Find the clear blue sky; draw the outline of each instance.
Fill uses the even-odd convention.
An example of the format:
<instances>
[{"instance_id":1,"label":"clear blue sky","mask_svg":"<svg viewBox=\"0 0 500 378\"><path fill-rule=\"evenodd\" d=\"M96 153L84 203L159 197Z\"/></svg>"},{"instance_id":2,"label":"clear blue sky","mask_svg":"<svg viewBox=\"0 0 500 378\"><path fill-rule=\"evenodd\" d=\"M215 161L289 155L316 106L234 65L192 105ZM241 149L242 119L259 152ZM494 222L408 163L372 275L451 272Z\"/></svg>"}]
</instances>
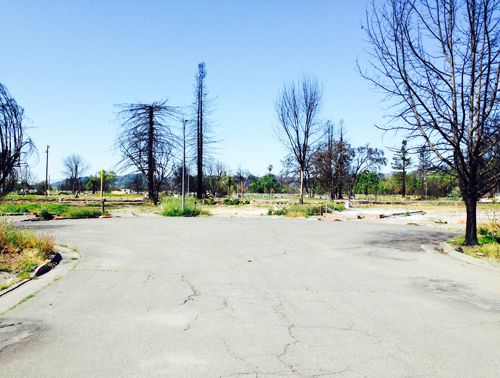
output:
<instances>
[{"instance_id":1,"label":"clear blue sky","mask_svg":"<svg viewBox=\"0 0 500 378\"><path fill-rule=\"evenodd\" d=\"M349 141L356 146L368 143L377 148L397 146L401 139L383 135L372 125L384 123L382 99L356 71L357 57L367 67L362 23L369 0L279 1L274 0L194 1L86 1L2 0L0 11L0 80L24 109L35 127L28 132L38 148L41 161L32 169L41 181L45 178L45 147L50 144L49 168L52 183L62 177L62 159L71 153L81 154L91 165L89 173L111 168L120 158L110 150L116 134L114 103L151 102L168 97L170 105L183 106L192 103L194 79L198 63L205 62L208 73L206 84L211 96L218 96L213 117L219 122L216 130L224 140L218 157L234 172L239 165L256 175L266 174L269 163L274 166L273 173L279 173L286 150L273 138L272 127L276 123L274 102L284 80L294 79L303 72L314 73L325 87L323 117L333 121L344 120Z\"/></svg>"}]
</instances>

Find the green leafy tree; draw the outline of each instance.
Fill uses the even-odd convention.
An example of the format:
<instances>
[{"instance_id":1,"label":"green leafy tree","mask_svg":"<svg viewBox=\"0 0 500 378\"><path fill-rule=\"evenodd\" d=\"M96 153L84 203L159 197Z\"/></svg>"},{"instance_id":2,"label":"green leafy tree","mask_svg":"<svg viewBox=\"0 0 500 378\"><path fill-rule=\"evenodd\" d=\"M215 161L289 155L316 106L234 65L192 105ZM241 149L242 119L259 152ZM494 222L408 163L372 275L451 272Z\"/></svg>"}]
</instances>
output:
<instances>
[{"instance_id":1,"label":"green leafy tree","mask_svg":"<svg viewBox=\"0 0 500 378\"><path fill-rule=\"evenodd\" d=\"M427 194L427 190L426 179L428 171L431 169L431 157L430 150L427 145L424 145L419 148L418 153L418 170L421 180L421 195L425 197Z\"/></svg>"},{"instance_id":2,"label":"green leafy tree","mask_svg":"<svg viewBox=\"0 0 500 378\"><path fill-rule=\"evenodd\" d=\"M380 182L380 178L376 172L364 170L360 175L357 188L358 192L367 195L371 193L377 193Z\"/></svg>"},{"instance_id":3,"label":"green leafy tree","mask_svg":"<svg viewBox=\"0 0 500 378\"><path fill-rule=\"evenodd\" d=\"M249 187L250 192L255 193L281 193L281 186L274 174L269 173L264 176L260 178L254 177Z\"/></svg>"},{"instance_id":4,"label":"green leafy tree","mask_svg":"<svg viewBox=\"0 0 500 378\"><path fill-rule=\"evenodd\" d=\"M116 189L117 176L115 172L111 170L112 171L103 171L103 191L106 192ZM94 194L101 189L101 172L97 172L95 175L91 175L85 185L85 189L88 191L92 191L92 194Z\"/></svg>"},{"instance_id":5,"label":"green leafy tree","mask_svg":"<svg viewBox=\"0 0 500 378\"><path fill-rule=\"evenodd\" d=\"M98 186L98 178L92 175L90 175L85 185L85 190L87 191L91 191L93 195L94 194L96 193Z\"/></svg>"},{"instance_id":6,"label":"green leafy tree","mask_svg":"<svg viewBox=\"0 0 500 378\"><path fill-rule=\"evenodd\" d=\"M263 176L260 180L260 184L262 189L264 193L279 193L281 189L280 185L274 174L270 173Z\"/></svg>"}]
</instances>

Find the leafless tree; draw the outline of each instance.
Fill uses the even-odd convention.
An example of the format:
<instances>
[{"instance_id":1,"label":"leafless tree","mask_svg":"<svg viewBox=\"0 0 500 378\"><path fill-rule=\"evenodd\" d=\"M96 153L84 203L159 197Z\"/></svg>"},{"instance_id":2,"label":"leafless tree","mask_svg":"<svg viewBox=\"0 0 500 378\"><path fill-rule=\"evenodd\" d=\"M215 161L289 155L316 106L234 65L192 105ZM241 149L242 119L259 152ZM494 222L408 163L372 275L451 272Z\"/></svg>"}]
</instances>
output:
<instances>
[{"instance_id":1,"label":"leafless tree","mask_svg":"<svg viewBox=\"0 0 500 378\"><path fill-rule=\"evenodd\" d=\"M78 194L81 189L80 177L86 173L90 167L89 163L85 161L83 157L77 154L71 154L63 159L63 169L62 173L66 176L70 184L73 194Z\"/></svg>"},{"instance_id":2,"label":"leafless tree","mask_svg":"<svg viewBox=\"0 0 500 378\"><path fill-rule=\"evenodd\" d=\"M383 128L403 130L409 140L417 137L424 140L441 162L456 172L467 213L465 245L477 245L476 204L479 198L490 190L500 174L500 167L494 162L499 159L494 147L500 142L499 102L500 50L499 0L387 0L383 7L374 7L367 15L366 29L370 48L372 73L363 75L388 96L390 114L397 123L390 123Z\"/></svg>"},{"instance_id":3,"label":"leafless tree","mask_svg":"<svg viewBox=\"0 0 500 378\"><path fill-rule=\"evenodd\" d=\"M338 139L335 135L335 126L331 121L327 121L325 128L325 139L321 142L320 147L313 157L314 175L322 187L328 194L331 199L338 198L342 199L343 187L348 181L350 163L354 154L354 150L344 138L345 130L341 119L338 126Z\"/></svg>"},{"instance_id":4,"label":"leafless tree","mask_svg":"<svg viewBox=\"0 0 500 378\"><path fill-rule=\"evenodd\" d=\"M36 175L31 171L30 167L27 164L20 167L17 172L17 178L18 176L17 185L20 194L24 195L28 193L34 186L37 179Z\"/></svg>"},{"instance_id":5,"label":"leafless tree","mask_svg":"<svg viewBox=\"0 0 500 378\"><path fill-rule=\"evenodd\" d=\"M120 124L114 147L116 150L120 151L122 158L118 165L119 170L134 169L142 174L148 185L149 198L155 205L158 203L161 187L172 171L174 161L173 156L178 144L178 139L171 131L170 122L178 117L178 108L167 105L167 100L155 102L149 104L127 104L115 105L122 110L118 113L117 120Z\"/></svg>"},{"instance_id":6,"label":"leafless tree","mask_svg":"<svg viewBox=\"0 0 500 378\"><path fill-rule=\"evenodd\" d=\"M285 82L277 97L275 104L275 110L277 114L278 123L274 129L275 136L289 151L294 158L299 168L300 174L300 203L303 203L304 173L308 169L311 157L317 148L318 142L322 136L322 123L320 117L322 102L323 88L318 82L317 77L305 74L296 81Z\"/></svg>"},{"instance_id":7,"label":"leafless tree","mask_svg":"<svg viewBox=\"0 0 500 378\"><path fill-rule=\"evenodd\" d=\"M243 195L248 188L249 184L250 184L249 179L251 175L249 171L247 170L243 170L241 166L240 164L234 176L234 179L236 182L237 193Z\"/></svg>"},{"instance_id":8,"label":"leafless tree","mask_svg":"<svg viewBox=\"0 0 500 378\"><path fill-rule=\"evenodd\" d=\"M207 190L212 196L223 195L227 192L227 187L226 185L229 178L228 170L225 164L219 161L216 161L206 167L206 173L204 181L205 186Z\"/></svg>"},{"instance_id":9,"label":"leafless tree","mask_svg":"<svg viewBox=\"0 0 500 378\"><path fill-rule=\"evenodd\" d=\"M207 74L205 63L200 63L195 78L195 92L194 90L195 99L192 105L192 120L190 121L191 131L190 145L196 162L197 172L197 198L201 199L204 193L203 184L204 168L210 166L212 163L211 159L214 152L214 145L217 141L216 136L213 131L214 122L210 117L213 111L213 106L214 98L209 98L205 82Z\"/></svg>"},{"instance_id":10,"label":"leafless tree","mask_svg":"<svg viewBox=\"0 0 500 378\"><path fill-rule=\"evenodd\" d=\"M36 149L34 144L26 133L27 128L23 108L19 106L9 93L6 87L0 83L0 142L1 146L0 161L0 198L9 193L14 187L16 183L17 172L22 166L27 164L28 158L36 154Z\"/></svg>"}]
</instances>

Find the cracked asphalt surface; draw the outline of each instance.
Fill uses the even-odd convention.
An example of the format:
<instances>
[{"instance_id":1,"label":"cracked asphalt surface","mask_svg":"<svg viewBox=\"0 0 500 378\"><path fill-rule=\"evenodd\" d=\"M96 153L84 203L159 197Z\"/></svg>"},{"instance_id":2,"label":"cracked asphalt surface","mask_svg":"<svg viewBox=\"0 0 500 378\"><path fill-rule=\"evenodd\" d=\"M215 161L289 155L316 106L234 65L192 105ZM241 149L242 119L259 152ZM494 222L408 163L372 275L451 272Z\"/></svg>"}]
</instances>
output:
<instances>
[{"instance_id":1,"label":"cracked asphalt surface","mask_svg":"<svg viewBox=\"0 0 500 378\"><path fill-rule=\"evenodd\" d=\"M58 242L78 249L83 257L76 268L0 318L0 377L317 377L497 377L500 370L500 276L440 254L428 254L419 245L444 241L452 234L420 227L381 224L376 222L319 222L305 219L247 218L159 218L117 218L98 220L73 220L35 223L34 228L53 232Z\"/></svg>"}]
</instances>

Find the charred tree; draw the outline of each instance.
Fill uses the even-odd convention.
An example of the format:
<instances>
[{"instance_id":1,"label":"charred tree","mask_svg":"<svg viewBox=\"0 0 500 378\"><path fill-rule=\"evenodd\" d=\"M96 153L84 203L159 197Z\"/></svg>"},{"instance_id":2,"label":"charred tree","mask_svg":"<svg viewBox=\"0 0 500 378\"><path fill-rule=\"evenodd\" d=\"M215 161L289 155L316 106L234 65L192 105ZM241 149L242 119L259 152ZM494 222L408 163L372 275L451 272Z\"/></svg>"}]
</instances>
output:
<instances>
[{"instance_id":1,"label":"charred tree","mask_svg":"<svg viewBox=\"0 0 500 378\"><path fill-rule=\"evenodd\" d=\"M368 12L365 27L370 47L372 73L360 73L377 88L387 94L389 102L388 110L394 122L384 126L384 130L399 130L405 132L407 139L417 138L417 144L421 145L423 140L441 163L457 174L461 193L467 209L465 245L478 245L476 222L476 204L480 197L491 189L500 176L500 167L496 163L499 157L495 147L500 143L500 102L498 98L500 70L500 0L386 0L383 6L375 6Z\"/></svg>"},{"instance_id":2,"label":"charred tree","mask_svg":"<svg viewBox=\"0 0 500 378\"><path fill-rule=\"evenodd\" d=\"M125 170L133 168L143 176L147 184L150 200L156 205L159 200L160 189L173 169L173 155L178 143L177 137L171 132L170 122L177 118L178 112L176 107L168 106L166 100L147 104L125 104L117 105L121 110L118 114L117 120L120 124L114 147L116 150L120 151L122 158L118 165L120 170Z\"/></svg>"},{"instance_id":3,"label":"charred tree","mask_svg":"<svg viewBox=\"0 0 500 378\"><path fill-rule=\"evenodd\" d=\"M285 82L277 97L275 104L275 110L277 115L278 123L274 129L276 137L287 149L293 157L299 169L300 175L300 203L303 204L304 180L304 175L310 164L311 158L318 148L319 142L323 135L322 122L320 118L322 103L323 88L318 82L316 77L305 74L296 81Z\"/></svg>"},{"instance_id":4,"label":"charred tree","mask_svg":"<svg viewBox=\"0 0 500 378\"><path fill-rule=\"evenodd\" d=\"M80 181L80 177L88 170L90 166L80 155L76 154L71 154L63 159L63 166L64 168L62 172L66 177L70 184L71 188L73 194L78 194L80 192L82 184Z\"/></svg>"},{"instance_id":5,"label":"charred tree","mask_svg":"<svg viewBox=\"0 0 500 378\"><path fill-rule=\"evenodd\" d=\"M0 83L0 142L1 146L0 159L0 199L13 190L16 184L18 170L23 166L27 165L28 158L36 153L35 145L26 133L27 128L25 124L24 109L18 105L8 92L7 88Z\"/></svg>"},{"instance_id":6,"label":"charred tree","mask_svg":"<svg viewBox=\"0 0 500 378\"><path fill-rule=\"evenodd\" d=\"M196 184L197 198L200 199L204 196L204 169L212 164L213 144L217 142L213 130L214 122L210 118L213 111L213 106L214 98L209 98L205 82L207 74L205 63L201 62L198 66L198 71L195 77L195 92L194 90L195 99L192 105L193 115L191 123L190 121L191 131L190 145L194 156L196 166L197 174Z\"/></svg>"}]
</instances>

